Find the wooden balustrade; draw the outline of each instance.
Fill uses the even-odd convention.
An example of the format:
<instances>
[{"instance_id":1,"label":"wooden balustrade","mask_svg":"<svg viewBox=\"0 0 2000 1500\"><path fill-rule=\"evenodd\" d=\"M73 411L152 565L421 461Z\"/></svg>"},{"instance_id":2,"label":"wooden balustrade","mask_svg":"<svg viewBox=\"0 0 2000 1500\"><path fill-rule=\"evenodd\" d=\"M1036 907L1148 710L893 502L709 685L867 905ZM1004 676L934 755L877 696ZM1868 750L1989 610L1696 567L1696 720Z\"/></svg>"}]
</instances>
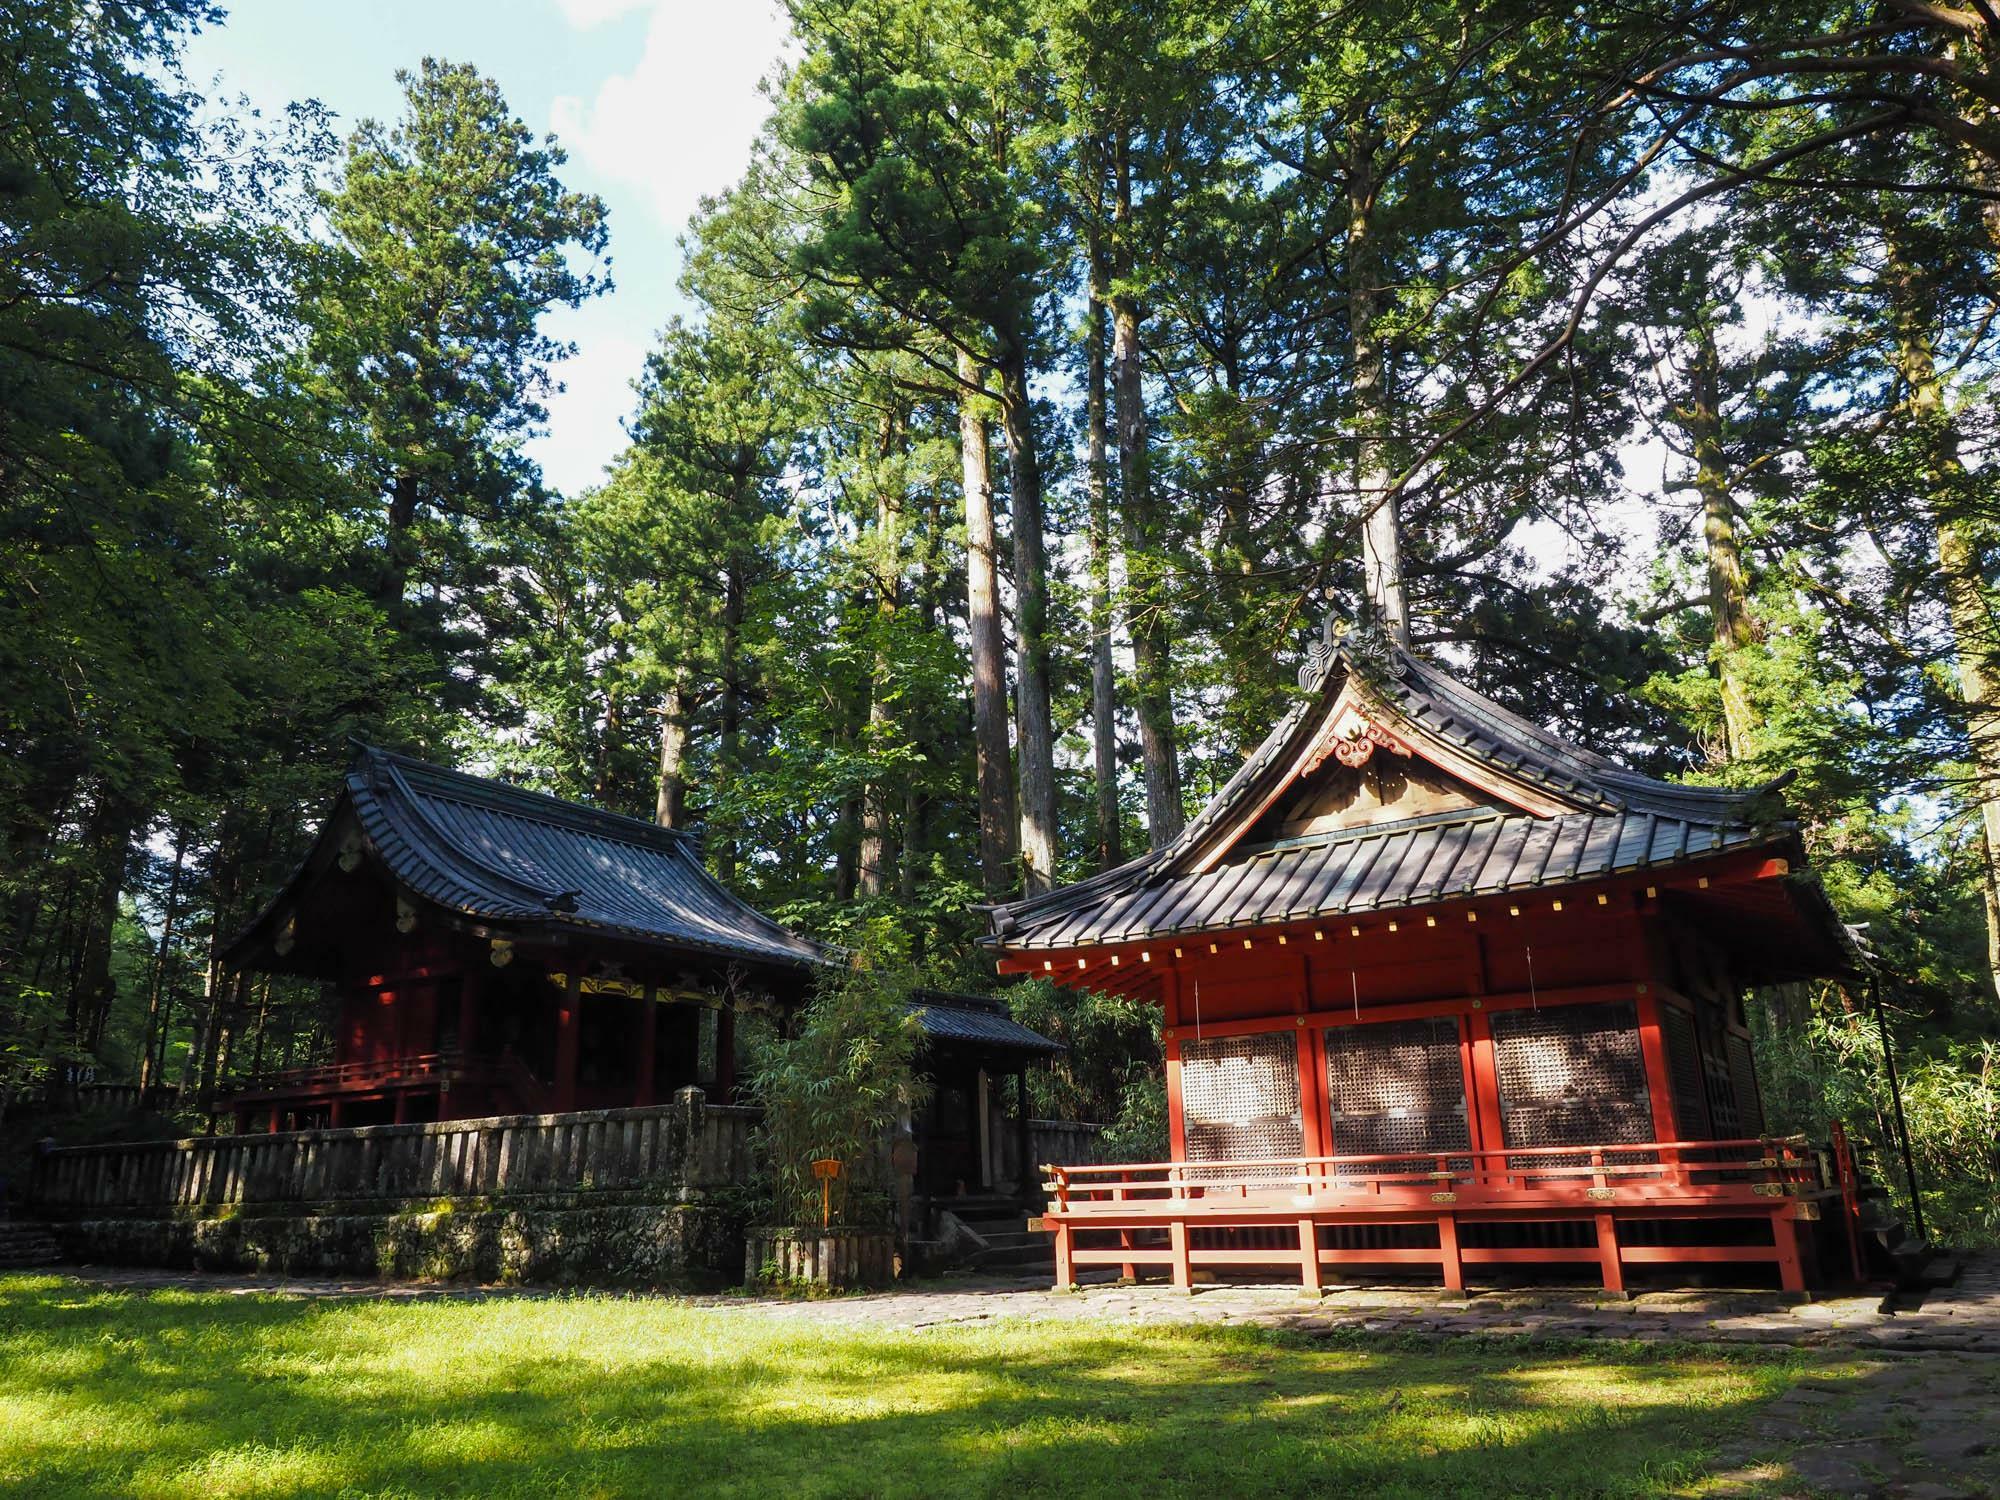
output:
<instances>
[{"instance_id":1,"label":"wooden balustrade","mask_svg":"<svg viewBox=\"0 0 2000 1500\"><path fill-rule=\"evenodd\" d=\"M756 1110L707 1104L700 1090L687 1088L670 1104L654 1107L214 1137L175 1141L58 1148L37 1162L31 1193L38 1208L60 1215L108 1211L197 1211L230 1205L313 1204L610 1190L656 1190L677 1201L750 1180L749 1134Z\"/></svg>"},{"instance_id":2,"label":"wooden balustrade","mask_svg":"<svg viewBox=\"0 0 2000 1500\"><path fill-rule=\"evenodd\" d=\"M1307 1288L1318 1288L1322 1265L1431 1262L1441 1268L1447 1287L1461 1287L1464 1264L1590 1262L1601 1266L1606 1287L1622 1291L1624 1264L1667 1260L1772 1262L1788 1290L1803 1286L1796 1222L1818 1217L1816 1198L1827 1194L1817 1158L1802 1136L1737 1140L1558 1146L1414 1153L1111 1165L1053 1165L1046 1168L1049 1205L1042 1225L1055 1233L1059 1285L1069 1282L1077 1265L1118 1265L1128 1276L1146 1264L1168 1267L1177 1285L1189 1286L1194 1267L1298 1263ZM1692 1218L1769 1220L1771 1240L1662 1248L1620 1243L1618 1222ZM1523 1223L1534 1219L1589 1225L1589 1244L1460 1247L1460 1223ZM1436 1225L1436 1242L1380 1249L1321 1244L1323 1226ZM1223 1230L1221 1245L1197 1246L1194 1231ZM1282 1246L1261 1244L1262 1232L1276 1228L1287 1238Z\"/></svg>"}]
</instances>

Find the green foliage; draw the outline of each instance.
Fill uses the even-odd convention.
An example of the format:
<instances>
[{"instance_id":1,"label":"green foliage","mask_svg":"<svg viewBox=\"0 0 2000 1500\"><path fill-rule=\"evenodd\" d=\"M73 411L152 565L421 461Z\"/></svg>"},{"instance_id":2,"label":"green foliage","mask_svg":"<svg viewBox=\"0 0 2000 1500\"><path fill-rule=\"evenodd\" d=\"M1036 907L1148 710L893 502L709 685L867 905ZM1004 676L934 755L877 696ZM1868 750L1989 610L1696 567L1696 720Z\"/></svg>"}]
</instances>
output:
<instances>
[{"instance_id":1,"label":"green foliage","mask_svg":"<svg viewBox=\"0 0 2000 1500\"><path fill-rule=\"evenodd\" d=\"M1031 1105L1040 1118L1109 1122L1120 1119L1130 1090L1145 1079L1159 1076L1161 1061L1161 1012L1157 1006L1135 999L1064 988L1042 979L1027 979L1008 986L1002 993L1015 1020L1070 1049L1030 1075Z\"/></svg>"},{"instance_id":2,"label":"green foliage","mask_svg":"<svg viewBox=\"0 0 2000 1500\"><path fill-rule=\"evenodd\" d=\"M1991 1038L1963 1044L1921 1034L1906 1015L1895 1018L1904 1109L1927 1229L1937 1242L1968 1249L2000 1246L2000 1047ZM1804 1018L1752 1006L1761 1087L1772 1129L1826 1139L1829 1121L1841 1120L1864 1157L1868 1172L1909 1213L1908 1194L1883 1061L1881 1038L1872 1015L1835 1008L1813 1008Z\"/></svg>"},{"instance_id":3,"label":"green foliage","mask_svg":"<svg viewBox=\"0 0 2000 1500\"><path fill-rule=\"evenodd\" d=\"M813 1169L815 1161L834 1160L842 1167L829 1192L832 1223L873 1225L886 1222L888 1181L884 1156L888 1131L922 1104L925 1086L914 1068L923 1028L907 1001L915 980L907 973L870 967L827 972L787 1031L774 1028L754 1039L748 1081L751 1096L763 1110L754 1144L773 1181L773 1211L781 1224L817 1224L822 1213L822 1186Z\"/></svg>"},{"instance_id":4,"label":"green foliage","mask_svg":"<svg viewBox=\"0 0 2000 1500\"><path fill-rule=\"evenodd\" d=\"M1134 1078L1122 1086L1116 1114L1100 1138L1101 1157L1108 1162L1161 1162L1171 1159L1170 1123L1163 1072L1153 1071Z\"/></svg>"}]
</instances>

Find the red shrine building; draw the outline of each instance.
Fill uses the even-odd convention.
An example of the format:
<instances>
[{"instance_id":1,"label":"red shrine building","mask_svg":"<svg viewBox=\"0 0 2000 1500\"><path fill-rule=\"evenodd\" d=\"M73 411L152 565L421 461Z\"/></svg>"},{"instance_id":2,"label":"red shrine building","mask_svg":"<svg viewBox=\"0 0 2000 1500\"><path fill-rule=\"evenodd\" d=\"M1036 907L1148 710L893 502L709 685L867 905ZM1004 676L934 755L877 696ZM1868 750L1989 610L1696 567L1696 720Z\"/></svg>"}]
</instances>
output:
<instances>
[{"instance_id":1,"label":"red shrine building","mask_svg":"<svg viewBox=\"0 0 2000 1500\"><path fill-rule=\"evenodd\" d=\"M1371 630L1344 634L1331 622L1300 675L1306 695L1172 844L1082 883L988 912L999 969L1147 999L1163 1008L1172 1161L1148 1166L1052 1167L1046 1228L1055 1232L1059 1284L1085 1266L1165 1269L1183 1287L1200 1274L1276 1265L1316 1289L1328 1268L1436 1266L1449 1288L1490 1267L1567 1263L1595 1269L1617 1291L1633 1269L1747 1263L1795 1290L1815 1277L1817 1220L1828 1193L1805 1141L1768 1136L1741 1000L1749 986L1850 972L1858 956L1814 879L1775 793L1675 785L1628 771L1513 714Z\"/></svg>"}]
</instances>

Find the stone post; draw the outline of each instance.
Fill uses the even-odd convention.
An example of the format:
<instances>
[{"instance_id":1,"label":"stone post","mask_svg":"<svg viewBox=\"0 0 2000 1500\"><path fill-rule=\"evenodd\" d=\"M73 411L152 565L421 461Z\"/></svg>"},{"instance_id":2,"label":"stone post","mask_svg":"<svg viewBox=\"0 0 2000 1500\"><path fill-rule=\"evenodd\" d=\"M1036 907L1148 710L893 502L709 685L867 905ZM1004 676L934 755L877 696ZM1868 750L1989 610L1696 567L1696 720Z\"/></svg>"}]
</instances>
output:
<instances>
[{"instance_id":1,"label":"stone post","mask_svg":"<svg viewBox=\"0 0 2000 1500\"><path fill-rule=\"evenodd\" d=\"M704 1162L707 1133L706 1094L698 1086L687 1086L675 1092L674 1111L669 1118L668 1144L677 1157L671 1180L678 1184L678 1197L682 1202L698 1197L705 1184Z\"/></svg>"}]
</instances>

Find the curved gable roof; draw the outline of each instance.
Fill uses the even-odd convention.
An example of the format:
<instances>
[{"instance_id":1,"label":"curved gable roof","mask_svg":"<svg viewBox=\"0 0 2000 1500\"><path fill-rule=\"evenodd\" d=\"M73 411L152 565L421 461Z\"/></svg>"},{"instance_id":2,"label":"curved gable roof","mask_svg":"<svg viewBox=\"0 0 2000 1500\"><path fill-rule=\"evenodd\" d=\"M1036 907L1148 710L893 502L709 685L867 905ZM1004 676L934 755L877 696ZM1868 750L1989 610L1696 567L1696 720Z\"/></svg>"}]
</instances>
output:
<instances>
[{"instance_id":1,"label":"curved gable roof","mask_svg":"<svg viewBox=\"0 0 2000 1500\"><path fill-rule=\"evenodd\" d=\"M1409 652L1376 636L1344 640L1308 678L1309 695L1294 704L1233 777L1171 844L1102 874L1042 896L989 908L990 944L1011 949L1070 948L1394 908L1597 878L1622 871L1673 864L1737 848L1796 841L1770 791L1682 786L1628 770L1513 713ZM1337 734L1363 721L1383 729L1402 749L1480 784L1502 805L1344 830L1262 848L1247 847L1243 836Z\"/></svg>"},{"instance_id":2,"label":"curved gable roof","mask_svg":"<svg viewBox=\"0 0 2000 1500\"><path fill-rule=\"evenodd\" d=\"M603 930L666 947L794 966L825 962L823 950L732 895L705 870L695 840L681 832L365 746L350 769L321 843L350 811L368 847L394 881L411 895L466 918L503 924L586 931ZM262 916L230 947L232 960L253 947L272 922L328 864L324 849L316 849Z\"/></svg>"}]
</instances>

